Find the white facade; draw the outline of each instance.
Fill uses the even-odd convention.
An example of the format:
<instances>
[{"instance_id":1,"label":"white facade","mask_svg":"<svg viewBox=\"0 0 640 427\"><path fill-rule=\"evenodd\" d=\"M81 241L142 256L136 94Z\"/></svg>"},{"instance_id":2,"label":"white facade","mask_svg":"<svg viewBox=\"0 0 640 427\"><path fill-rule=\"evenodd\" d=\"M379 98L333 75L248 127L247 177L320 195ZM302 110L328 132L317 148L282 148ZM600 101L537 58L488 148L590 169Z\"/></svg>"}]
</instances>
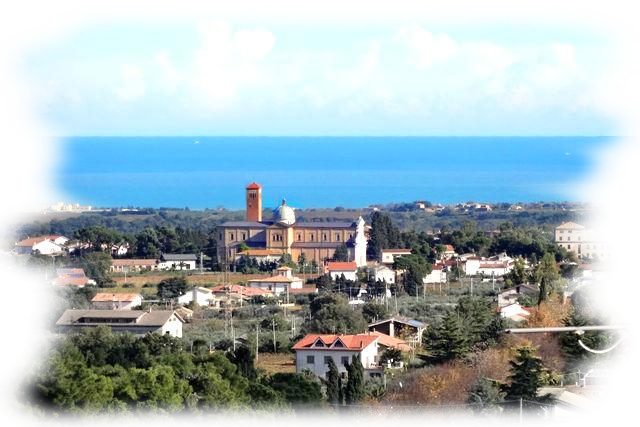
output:
<instances>
[{"instance_id":1,"label":"white facade","mask_svg":"<svg viewBox=\"0 0 640 427\"><path fill-rule=\"evenodd\" d=\"M49 255L61 253L65 250L62 246L49 239L46 239L28 246L16 245L14 249L15 253L30 254L36 252L43 255Z\"/></svg>"},{"instance_id":2,"label":"white facade","mask_svg":"<svg viewBox=\"0 0 640 427\"><path fill-rule=\"evenodd\" d=\"M559 246L577 255L581 259L604 259L608 258L610 252L607 245L598 237L596 232L576 223L570 222L566 222L555 228L555 243Z\"/></svg>"},{"instance_id":3,"label":"white facade","mask_svg":"<svg viewBox=\"0 0 640 427\"><path fill-rule=\"evenodd\" d=\"M384 281L389 284L395 283L395 271L385 266L379 266L374 269L374 277L376 281L381 280L379 281Z\"/></svg>"},{"instance_id":4,"label":"white facade","mask_svg":"<svg viewBox=\"0 0 640 427\"><path fill-rule=\"evenodd\" d=\"M206 288L200 287L195 287L195 288L183 295L178 298L178 303L185 305L195 301L195 304L202 306L209 306L215 299L211 290Z\"/></svg>"},{"instance_id":5,"label":"white facade","mask_svg":"<svg viewBox=\"0 0 640 427\"><path fill-rule=\"evenodd\" d=\"M447 273L441 268L433 268L431 272L427 275L422 280L424 284L446 283L447 279Z\"/></svg>"},{"instance_id":6,"label":"white facade","mask_svg":"<svg viewBox=\"0 0 640 427\"><path fill-rule=\"evenodd\" d=\"M359 217L357 223L355 239L354 248L354 260L356 263L357 267L365 267L367 264L366 256L367 246L367 240L365 234L365 222L362 217Z\"/></svg>"},{"instance_id":7,"label":"white facade","mask_svg":"<svg viewBox=\"0 0 640 427\"><path fill-rule=\"evenodd\" d=\"M182 333L183 321L174 313L162 327L161 330L161 335L169 334L171 336L179 338L182 338Z\"/></svg>"},{"instance_id":8,"label":"white facade","mask_svg":"<svg viewBox=\"0 0 640 427\"><path fill-rule=\"evenodd\" d=\"M163 270L196 270L196 261L161 261L158 265L158 269Z\"/></svg>"},{"instance_id":9,"label":"white facade","mask_svg":"<svg viewBox=\"0 0 640 427\"><path fill-rule=\"evenodd\" d=\"M407 249L399 249L395 250L391 249L383 249L381 252L381 262L384 264L392 264L395 262L395 258L405 255L410 255L411 251Z\"/></svg>"},{"instance_id":10,"label":"white facade","mask_svg":"<svg viewBox=\"0 0 640 427\"><path fill-rule=\"evenodd\" d=\"M481 274L488 277L501 277L507 274L511 271L513 267L511 264L499 262L497 263L492 263L482 262L477 270L477 274Z\"/></svg>"},{"instance_id":11,"label":"white facade","mask_svg":"<svg viewBox=\"0 0 640 427\"><path fill-rule=\"evenodd\" d=\"M276 276L263 279L253 279L248 282L250 287L265 290L274 293L276 296L284 293L289 289L302 289L303 285L302 280L296 277L290 278L286 278Z\"/></svg>"},{"instance_id":12,"label":"white facade","mask_svg":"<svg viewBox=\"0 0 640 427\"><path fill-rule=\"evenodd\" d=\"M357 276L356 271L358 270L329 270L329 273L333 281L342 276L344 274L345 278L348 280L355 281L357 280Z\"/></svg>"},{"instance_id":13,"label":"white facade","mask_svg":"<svg viewBox=\"0 0 640 427\"><path fill-rule=\"evenodd\" d=\"M141 306L143 299L141 295L137 295L127 301L122 300L115 297L111 300L106 300L92 301L92 305L95 309L102 310L130 310L137 307Z\"/></svg>"}]
</instances>

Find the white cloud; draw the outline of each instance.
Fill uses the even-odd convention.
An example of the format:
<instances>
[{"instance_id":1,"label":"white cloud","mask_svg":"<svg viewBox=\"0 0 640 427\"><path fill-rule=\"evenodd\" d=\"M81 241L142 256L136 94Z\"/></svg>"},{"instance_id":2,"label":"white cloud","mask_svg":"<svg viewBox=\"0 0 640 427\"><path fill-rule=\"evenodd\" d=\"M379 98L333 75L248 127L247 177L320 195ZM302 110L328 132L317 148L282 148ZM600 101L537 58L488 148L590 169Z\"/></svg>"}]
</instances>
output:
<instances>
[{"instance_id":1,"label":"white cloud","mask_svg":"<svg viewBox=\"0 0 640 427\"><path fill-rule=\"evenodd\" d=\"M405 43L409 47L412 52L412 60L418 68L427 68L435 63L445 61L458 53L459 46L451 37L446 34L434 34L418 26L402 27L397 34L397 38Z\"/></svg>"},{"instance_id":2,"label":"white cloud","mask_svg":"<svg viewBox=\"0 0 640 427\"><path fill-rule=\"evenodd\" d=\"M161 52L156 55L156 63L160 66L162 77L162 86L164 90L170 93L174 92L180 84L182 79L180 75L169 58L167 52Z\"/></svg>"},{"instance_id":3,"label":"white cloud","mask_svg":"<svg viewBox=\"0 0 640 427\"><path fill-rule=\"evenodd\" d=\"M122 67L122 84L116 88L115 91L118 97L123 100L128 102L130 101L134 101L140 98L145 94L146 86L144 76L141 68L132 65L124 64Z\"/></svg>"}]
</instances>

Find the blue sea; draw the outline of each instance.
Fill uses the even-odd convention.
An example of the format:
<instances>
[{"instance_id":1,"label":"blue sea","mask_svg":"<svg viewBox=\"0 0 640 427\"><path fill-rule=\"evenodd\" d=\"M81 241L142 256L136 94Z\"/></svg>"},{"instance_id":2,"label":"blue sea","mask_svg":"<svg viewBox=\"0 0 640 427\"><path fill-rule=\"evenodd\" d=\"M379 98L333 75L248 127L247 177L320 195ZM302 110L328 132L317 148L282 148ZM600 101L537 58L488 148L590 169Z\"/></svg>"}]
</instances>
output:
<instances>
[{"instance_id":1,"label":"blue sea","mask_svg":"<svg viewBox=\"0 0 640 427\"><path fill-rule=\"evenodd\" d=\"M274 207L284 197L291 206L303 208L320 207L364 207L369 205L423 200L446 204L468 201L490 202L579 201L571 192L571 186L587 176L593 169L595 151L614 142L613 137L74 137L63 140L63 161L57 173L58 186L75 202L100 207L188 207L194 209L225 207L231 209L244 208L244 187L253 180L263 185L263 206Z\"/></svg>"}]
</instances>

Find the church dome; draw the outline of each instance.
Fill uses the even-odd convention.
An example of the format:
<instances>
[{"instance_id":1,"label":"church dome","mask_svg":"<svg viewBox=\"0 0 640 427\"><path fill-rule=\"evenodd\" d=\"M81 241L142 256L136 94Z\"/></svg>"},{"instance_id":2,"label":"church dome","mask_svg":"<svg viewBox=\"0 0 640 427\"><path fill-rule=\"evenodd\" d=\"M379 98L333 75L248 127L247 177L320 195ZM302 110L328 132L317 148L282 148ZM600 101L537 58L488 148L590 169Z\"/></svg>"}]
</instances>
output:
<instances>
[{"instance_id":1,"label":"church dome","mask_svg":"<svg viewBox=\"0 0 640 427\"><path fill-rule=\"evenodd\" d=\"M293 225L295 222L295 216L294 209L285 204L286 202L283 198L282 203L279 207L274 210L274 221L279 224L286 225Z\"/></svg>"}]
</instances>

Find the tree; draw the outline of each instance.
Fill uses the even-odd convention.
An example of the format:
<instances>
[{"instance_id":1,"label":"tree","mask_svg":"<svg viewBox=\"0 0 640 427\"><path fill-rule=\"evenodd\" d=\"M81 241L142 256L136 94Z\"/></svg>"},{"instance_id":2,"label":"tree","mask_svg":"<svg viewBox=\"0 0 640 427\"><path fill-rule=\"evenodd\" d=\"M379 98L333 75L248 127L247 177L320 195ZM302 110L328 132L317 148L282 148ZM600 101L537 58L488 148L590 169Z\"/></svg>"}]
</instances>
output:
<instances>
[{"instance_id":1,"label":"tree","mask_svg":"<svg viewBox=\"0 0 640 427\"><path fill-rule=\"evenodd\" d=\"M38 254L37 253L30 256L24 266L24 270L23 274L25 278L32 280L35 282L43 282L52 276L55 271L55 267L54 260L50 256Z\"/></svg>"},{"instance_id":2,"label":"tree","mask_svg":"<svg viewBox=\"0 0 640 427\"><path fill-rule=\"evenodd\" d=\"M161 250L161 245L158 234L156 232L152 227L147 227L135 236L135 252L137 257L144 258L159 258Z\"/></svg>"},{"instance_id":3,"label":"tree","mask_svg":"<svg viewBox=\"0 0 640 427\"><path fill-rule=\"evenodd\" d=\"M403 360L403 355L401 350L393 347L388 347L390 348L385 349L380 356L379 362L381 366L385 366L388 362L392 361L394 362L398 362Z\"/></svg>"},{"instance_id":4,"label":"tree","mask_svg":"<svg viewBox=\"0 0 640 427\"><path fill-rule=\"evenodd\" d=\"M333 282L330 275L329 274L325 274L320 276L316 279L316 285L319 291L329 291L331 290L333 286Z\"/></svg>"},{"instance_id":5,"label":"tree","mask_svg":"<svg viewBox=\"0 0 640 427\"><path fill-rule=\"evenodd\" d=\"M565 356L566 370L571 371L579 368L583 368L585 363L602 356L592 353L586 350L579 344L579 340L583 342L587 347L595 349L601 349L607 347L610 341L610 334L600 331L586 331L581 335L572 332L568 333L563 333L561 337L561 349ZM567 326L581 326L596 325L601 323L596 319L588 317L579 311L574 310L564 323Z\"/></svg>"},{"instance_id":6,"label":"tree","mask_svg":"<svg viewBox=\"0 0 640 427\"><path fill-rule=\"evenodd\" d=\"M360 360L359 355L353 355L351 362L347 366L347 383L345 389L345 401L347 405L359 403L365 397L364 376L364 370Z\"/></svg>"},{"instance_id":7,"label":"tree","mask_svg":"<svg viewBox=\"0 0 640 427\"><path fill-rule=\"evenodd\" d=\"M400 242L400 232L393 224L389 215L378 211L372 213L371 218L371 230L369 236L369 241L367 247L367 255L368 259L380 259L380 251L385 248L397 248Z\"/></svg>"},{"instance_id":8,"label":"tree","mask_svg":"<svg viewBox=\"0 0 640 427\"><path fill-rule=\"evenodd\" d=\"M403 282L405 290L408 294L415 296L423 286L423 280L425 276L431 272L432 267L423 256L412 254L396 258L394 265L394 270L405 270L403 278Z\"/></svg>"},{"instance_id":9,"label":"tree","mask_svg":"<svg viewBox=\"0 0 640 427\"><path fill-rule=\"evenodd\" d=\"M89 253L85 253L78 261L81 268L83 268L87 277L94 279L99 286L104 286L112 281L108 277L108 273L111 266L112 259L109 253L99 252L91 252Z\"/></svg>"},{"instance_id":10,"label":"tree","mask_svg":"<svg viewBox=\"0 0 640 427\"><path fill-rule=\"evenodd\" d=\"M540 284L540 290L538 302L538 305L547 300L552 289L553 284L560 278L555 258L553 254L547 251L542 258L536 270L536 276Z\"/></svg>"},{"instance_id":11,"label":"tree","mask_svg":"<svg viewBox=\"0 0 640 427\"><path fill-rule=\"evenodd\" d=\"M332 261L342 262L346 262L349 261L349 255L347 246L343 243L344 244L339 245L336 249L333 256Z\"/></svg>"},{"instance_id":12,"label":"tree","mask_svg":"<svg viewBox=\"0 0 640 427\"><path fill-rule=\"evenodd\" d=\"M476 414L485 415L492 415L498 413L501 409L499 404L504 401L505 393L500 389L500 385L495 381L482 377L477 379L470 389L468 395L467 402Z\"/></svg>"},{"instance_id":13,"label":"tree","mask_svg":"<svg viewBox=\"0 0 640 427\"><path fill-rule=\"evenodd\" d=\"M304 374L278 372L272 375L267 382L270 387L283 395L285 400L295 405L312 406L317 406L322 402L323 398L321 389L313 374L308 375Z\"/></svg>"},{"instance_id":14,"label":"tree","mask_svg":"<svg viewBox=\"0 0 640 427\"><path fill-rule=\"evenodd\" d=\"M439 362L453 359L461 357L465 355L470 351L469 344L462 322L458 315L453 311L449 311L445 315L440 323L433 327L429 327L425 332L425 346L432 359Z\"/></svg>"},{"instance_id":15,"label":"tree","mask_svg":"<svg viewBox=\"0 0 640 427\"><path fill-rule=\"evenodd\" d=\"M522 284L527 282L527 276L524 259L518 256L514 263L514 268L507 274L506 279L509 279L513 285L517 285Z\"/></svg>"},{"instance_id":16,"label":"tree","mask_svg":"<svg viewBox=\"0 0 640 427\"><path fill-rule=\"evenodd\" d=\"M510 374L506 381L509 381L500 388L505 394L505 400L510 401L517 401L524 400L523 405L530 408L539 409L540 406L535 403L546 404L551 402L551 395L538 396L538 390L543 386L548 384L550 371L544 367L542 360L537 354L536 348L527 345L516 348L516 357L509 362L510 366Z\"/></svg>"},{"instance_id":17,"label":"tree","mask_svg":"<svg viewBox=\"0 0 640 427\"><path fill-rule=\"evenodd\" d=\"M186 293L188 285L186 279L183 277L172 277L170 278L164 279L158 283L157 288L157 292L158 296L162 299L169 299L176 298Z\"/></svg>"},{"instance_id":18,"label":"tree","mask_svg":"<svg viewBox=\"0 0 640 427\"><path fill-rule=\"evenodd\" d=\"M311 319L303 325L304 331L308 333L344 334L355 333L359 333L366 329L367 324L364 319L361 312L355 311L349 307L346 297L341 294L324 293L318 296L313 299L310 304Z\"/></svg>"},{"instance_id":19,"label":"tree","mask_svg":"<svg viewBox=\"0 0 640 427\"><path fill-rule=\"evenodd\" d=\"M342 384L342 380L339 371L332 356L329 360L327 377L325 381L326 387L326 391L327 401L332 404L342 404L343 399Z\"/></svg>"},{"instance_id":20,"label":"tree","mask_svg":"<svg viewBox=\"0 0 640 427\"><path fill-rule=\"evenodd\" d=\"M627 369L627 374L624 378L624 384L632 386L630 387L636 388L640 387L640 359L636 359L633 363L629 369Z\"/></svg>"},{"instance_id":21,"label":"tree","mask_svg":"<svg viewBox=\"0 0 640 427\"><path fill-rule=\"evenodd\" d=\"M385 305L378 303L374 301L369 301L363 305L362 309L362 313L365 319L370 323L374 321L385 319L390 315Z\"/></svg>"}]
</instances>

